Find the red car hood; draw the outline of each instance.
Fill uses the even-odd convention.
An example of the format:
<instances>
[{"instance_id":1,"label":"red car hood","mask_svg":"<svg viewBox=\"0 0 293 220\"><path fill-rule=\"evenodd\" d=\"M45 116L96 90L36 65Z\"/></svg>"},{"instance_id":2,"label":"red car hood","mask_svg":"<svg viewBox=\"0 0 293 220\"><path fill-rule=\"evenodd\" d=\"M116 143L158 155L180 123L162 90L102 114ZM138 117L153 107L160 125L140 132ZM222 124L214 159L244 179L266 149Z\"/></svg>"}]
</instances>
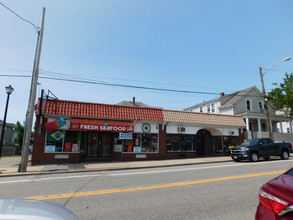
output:
<instances>
[{"instance_id":1,"label":"red car hood","mask_svg":"<svg viewBox=\"0 0 293 220\"><path fill-rule=\"evenodd\" d=\"M292 176L285 174L281 174L283 175L278 176L262 186L263 189L267 192L274 196L283 200L285 200L291 204L293 204L293 176Z\"/></svg>"}]
</instances>

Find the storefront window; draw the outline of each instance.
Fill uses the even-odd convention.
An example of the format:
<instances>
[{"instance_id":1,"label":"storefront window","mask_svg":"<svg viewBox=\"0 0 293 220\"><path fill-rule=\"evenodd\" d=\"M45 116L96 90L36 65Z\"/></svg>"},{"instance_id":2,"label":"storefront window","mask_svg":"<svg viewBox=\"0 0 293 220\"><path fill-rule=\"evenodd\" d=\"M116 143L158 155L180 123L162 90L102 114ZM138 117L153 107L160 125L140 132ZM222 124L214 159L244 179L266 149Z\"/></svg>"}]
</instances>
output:
<instances>
[{"instance_id":1,"label":"storefront window","mask_svg":"<svg viewBox=\"0 0 293 220\"><path fill-rule=\"evenodd\" d=\"M168 134L167 137L167 152L195 152L195 147L193 139L193 135L172 134Z\"/></svg>"},{"instance_id":2,"label":"storefront window","mask_svg":"<svg viewBox=\"0 0 293 220\"><path fill-rule=\"evenodd\" d=\"M213 138L214 146L215 150L217 153L225 151L223 144L223 138L220 136L216 136Z\"/></svg>"},{"instance_id":3,"label":"storefront window","mask_svg":"<svg viewBox=\"0 0 293 220\"><path fill-rule=\"evenodd\" d=\"M158 138L156 134L141 134L141 138L142 138L141 140L142 152L158 152Z\"/></svg>"},{"instance_id":4,"label":"storefront window","mask_svg":"<svg viewBox=\"0 0 293 220\"><path fill-rule=\"evenodd\" d=\"M67 152L76 152L76 153L80 152L80 146L81 132L77 131L68 131L60 130L57 130L47 133L47 138L45 150L45 153Z\"/></svg>"},{"instance_id":5,"label":"storefront window","mask_svg":"<svg viewBox=\"0 0 293 220\"><path fill-rule=\"evenodd\" d=\"M132 139L125 139L121 142L123 142L123 152L130 152L139 153L144 152L142 153L149 152L157 152L159 151L158 146L158 135L156 134L148 134L133 133L132 135Z\"/></svg>"},{"instance_id":6,"label":"storefront window","mask_svg":"<svg viewBox=\"0 0 293 220\"><path fill-rule=\"evenodd\" d=\"M231 136L226 136L224 137L223 138L223 143L225 151L227 152L229 151L229 147L232 148L230 147L235 146L239 144L239 137Z\"/></svg>"}]
</instances>

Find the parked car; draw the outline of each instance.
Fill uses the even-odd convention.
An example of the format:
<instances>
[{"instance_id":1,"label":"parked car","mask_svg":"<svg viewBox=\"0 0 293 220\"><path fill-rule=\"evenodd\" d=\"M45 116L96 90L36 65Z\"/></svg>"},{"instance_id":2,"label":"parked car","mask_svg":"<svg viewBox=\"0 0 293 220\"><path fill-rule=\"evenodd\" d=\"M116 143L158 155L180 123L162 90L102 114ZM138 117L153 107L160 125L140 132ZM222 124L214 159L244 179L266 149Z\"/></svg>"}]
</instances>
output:
<instances>
[{"instance_id":1,"label":"parked car","mask_svg":"<svg viewBox=\"0 0 293 220\"><path fill-rule=\"evenodd\" d=\"M80 220L77 216L70 211L64 207L56 204L43 201L34 200L20 199L0 199L0 219L21 220L29 220L27 219L34 220Z\"/></svg>"},{"instance_id":2,"label":"parked car","mask_svg":"<svg viewBox=\"0 0 293 220\"><path fill-rule=\"evenodd\" d=\"M259 204L256 211L255 218L257 220L293 220L293 167L291 169L266 183L260 188L259 195Z\"/></svg>"},{"instance_id":3,"label":"parked car","mask_svg":"<svg viewBox=\"0 0 293 220\"><path fill-rule=\"evenodd\" d=\"M292 152L292 148L291 143L284 142L280 143L275 143L272 139L268 138L262 138L258 139L254 139L248 140L243 143L239 146L231 148L230 151L231 158L235 161L248 160L255 162L259 160L260 157L262 157L266 160L269 160L271 156L280 156L282 160L283 159L288 159L290 156L290 152Z\"/></svg>"}]
</instances>

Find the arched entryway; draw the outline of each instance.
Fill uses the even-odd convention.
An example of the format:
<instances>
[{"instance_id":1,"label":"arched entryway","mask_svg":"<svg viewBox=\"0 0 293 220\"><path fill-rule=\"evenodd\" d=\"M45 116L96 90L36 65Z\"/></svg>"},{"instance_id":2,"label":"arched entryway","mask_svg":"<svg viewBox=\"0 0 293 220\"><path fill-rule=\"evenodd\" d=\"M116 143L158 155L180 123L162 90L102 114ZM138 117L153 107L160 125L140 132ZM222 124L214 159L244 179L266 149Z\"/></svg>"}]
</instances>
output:
<instances>
[{"instance_id":1,"label":"arched entryway","mask_svg":"<svg viewBox=\"0 0 293 220\"><path fill-rule=\"evenodd\" d=\"M208 130L202 129L198 131L196 135L196 145L197 155L200 156L212 156L213 154L212 136L210 132Z\"/></svg>"}]
</instances>

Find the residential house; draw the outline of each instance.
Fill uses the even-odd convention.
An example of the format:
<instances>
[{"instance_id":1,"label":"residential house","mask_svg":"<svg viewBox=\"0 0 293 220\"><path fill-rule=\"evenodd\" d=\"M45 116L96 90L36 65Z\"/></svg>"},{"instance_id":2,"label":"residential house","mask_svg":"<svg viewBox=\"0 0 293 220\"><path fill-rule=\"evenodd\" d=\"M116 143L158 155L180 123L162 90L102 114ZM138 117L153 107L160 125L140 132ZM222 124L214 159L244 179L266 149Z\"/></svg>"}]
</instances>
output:
<instances>
[{"instance_id":1,"label":"residential house","mask_svg":"<svg viewBox=\"0 0 293 220\"><path fill-rule=\"evenodd\" d=\"M281 122L277 124L277 128L279 132L284 133L293 133L293 120L288 119L290 120L286 121L281 121ZM280 111L277 111L276 114L279 115L284 115L284 113Z\"/></svg>"},{"instance_id":2,"label":"residential house","mask_svg":"<svg viewBox=\"0 0 293 220\"><path fill-rule=\"evenodd\" d=\"M16 151L15 143L16 133L14 129L16 125L12 123L6 123L4 137L3 141L2 154L3 156L10 155L14 155ZM2 119L1 121L0 119L0 131L2 131L3 123Z\"/></svg>"},{"instance_id":3,"label":"residential house","mask_svg":"<svg viewBox=\"0 0 293 220\"><path fill-rule=\"evenodd\" d=\"M117 105L127 106L131 106L144 107L152 107L146 104L141 102L137 102L134 96L132 100L133 101L123 101L118 103Z\"/></svg>"},{"instance_id":4,"label":"residential house","mask_svg":"<svg viewBox=\"0 0 293 220\"><path fill-rule=\"evenodd\" d=\"M208 113L213 114L221 114L234 115L241 116L245 120L246 124L245 135L245 139L259 138L263 138L268 137L266 122L266 118L264 106L264 100L263 96L261 92L257 87L254 86L231 94L226 95L222 92L221 96L215 99L203 102L184 109L185 111L198 112ZM268 108L271 127L272 127L273 139L276 141L293 141L293 134L287 133L277 129L277 124L281 122L287 122L289 119L281 115L276 114L274 107L270 104L268 104Z\"/></svg>"}]
</instances>

